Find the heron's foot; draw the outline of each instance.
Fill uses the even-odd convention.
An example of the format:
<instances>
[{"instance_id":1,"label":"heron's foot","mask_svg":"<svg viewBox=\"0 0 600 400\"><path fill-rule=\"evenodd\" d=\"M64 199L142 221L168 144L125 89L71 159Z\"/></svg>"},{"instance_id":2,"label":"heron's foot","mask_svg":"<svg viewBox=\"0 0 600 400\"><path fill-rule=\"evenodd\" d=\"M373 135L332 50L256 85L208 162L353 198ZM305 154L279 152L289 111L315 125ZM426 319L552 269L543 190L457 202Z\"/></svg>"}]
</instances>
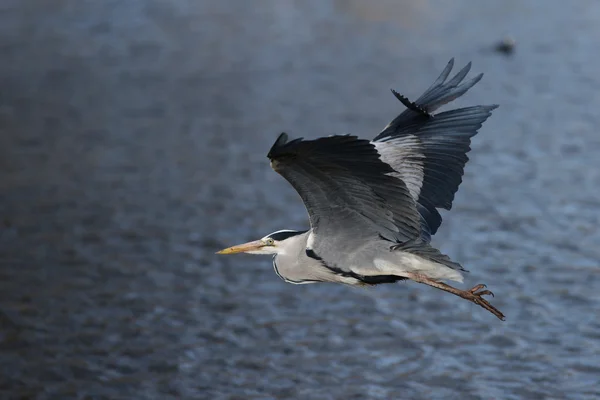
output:
<instances>
[{"instance_id":1,"label":"heron's foot","mask_svg":"<svg viewBox=\"0 0 600 400\"><path fill-rule=\"evenodd\" d=\"M479 284L468 290L473 294L475 294L479 296L488 295L492 295L490 296L495 297L493 293L494 292L492 292L488 290L480 290L488 287L484 284Z\"/></svg>"},{"instance_id":2,"label":"heron's foot","mask_svg":"<svg viewBox=\"0 0 600 400\"><path fill-rule=\"evenodd\" d=\"M486 285L482 284L478 284L471 289L463 292L464 296L460 296L468 300L469 300L487 310L493 314L501 320L505 320L505 317L502 312L501 312L493 306L486 300L482 296L488 295L495 296L491 291L485 289Z\"/></svg>"},{"instance_id":3,"label":"heron's foot","mask_svg":"<svg viewBox=\"0 0 600 400\"><path fill-rule=\"evenodd\" d=\"M501 320L505 321L505 316L497 309L491 305L488 301L482 297L488 295L494 296L492 292L486 289L486 285L482 284L478 284L469 290L461 290L439 281L431 279L419 273L405 273L405 277L419 283L425 284L450 293L472 302L487 310Z\"/></svg>"}]
</instances>

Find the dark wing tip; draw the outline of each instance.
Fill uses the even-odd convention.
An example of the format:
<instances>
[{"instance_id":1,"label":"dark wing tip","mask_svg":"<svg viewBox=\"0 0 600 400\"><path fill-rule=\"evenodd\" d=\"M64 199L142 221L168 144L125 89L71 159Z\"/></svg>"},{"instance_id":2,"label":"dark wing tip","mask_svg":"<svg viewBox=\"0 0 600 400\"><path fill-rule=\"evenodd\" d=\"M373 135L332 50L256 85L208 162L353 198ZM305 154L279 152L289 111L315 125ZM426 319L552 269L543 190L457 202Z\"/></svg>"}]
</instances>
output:
<instances>
[{"instance_id":1,"label":"dark wing tip","mask_svg":"<svg viewBox=\"0 0 600 400\"><path fill-rule=\"evenodd\" d=\"M485 73L479 73L479 74L475 76L472 80L472 82L475 82L471 85L473 86L477 83L483 78L484 74Z\"/></svg>"},{"instance_id":2,"label":"dark wing tip","mask_svg":"<svg viewBox=\"0 0 600 400\"><path fill-rule=\"evenodd\" d=\"M275 157L281 149L288 141L288 135L284 132L282 132L278 137L275 142L271 147L267 155L268 158L271 159Z\"/></svg>"},{"instance_id":3,"label":"dark wing tip","mask_svg":"<svg viewBox=\"0 0 600 400\"><path fill-rule=\"evenodd\" d=\"M454 66L455 59L452 57L447 64L444 69L428 90L432 90L431 89L444 83L448 77Z\"/></svg>"},{"instance_id":4,"label":"dark wing tip","mask_svg":"<svg viewBox=\"0 0 600 400\"><path fill-rule=\"evenodd\" d=\"M272 160L275 158L283 156L292 154L295 152L295 148L294 144L296 144L303 141L303 138L299 138L289 141L288 140L288 135L283 131L278 137L274 144L272 146L267 155L268 158Z\"/></svg>"},{"instance_id":5,"label":"dark wing tip","mask_svg":"<svg viewBox=\"0 0 600 400\"><path fill-rule=\"evenodd\" d=\"M432 115L426 110L416 103L411 101L406 97L402 95L395 90L394 89L390 89L393 95L406 107L410 110L411 110L419 114L421 114L427 117L432 117Z\"/></svg>"},{"instance_id":6,"label":"dark wing tip","mask_svg":"<svg viewBox=\"0 0 600 400\"><path fill-rule=\"evenodd\" d=\"M482 121L482 125L487 119L487 118L491 116L493 111L498 108L499 108L499 105L497 104L493 104L489 105L485 105L477 106L484 110L487 114L486 118ZM480 128L479 126L478 130Z\"/></svg>"}]
</instances>

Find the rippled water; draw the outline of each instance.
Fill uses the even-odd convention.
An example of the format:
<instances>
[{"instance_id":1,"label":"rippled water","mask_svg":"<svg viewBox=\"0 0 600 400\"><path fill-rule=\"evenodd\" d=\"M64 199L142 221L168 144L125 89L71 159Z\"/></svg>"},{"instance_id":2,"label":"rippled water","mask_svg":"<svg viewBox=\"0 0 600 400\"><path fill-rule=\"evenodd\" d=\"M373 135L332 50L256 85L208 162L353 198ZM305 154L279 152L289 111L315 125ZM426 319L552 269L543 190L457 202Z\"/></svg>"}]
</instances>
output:
<instances>
[{"instance_id":1,"label":"rippled water","mask_svg":"<svg viewBox=\"0 0 600 400\"><path fill-rule=\"evenodd\" d=\"M3 398L262 399L600 399L600 228L600 152L599 3L592 1L400 1L253 1L208 2L177 0L84 2L79 0L27 1L6 0L0 6L0 392ZM269 257L214 257L217 249L280 229L306 227L306 213L294 190L270 169L265 154L280 131L310 138L333 133L352 133L371 138L402 109L387 89L393 87L413 98L431 83L452 56L460 67L470 61L486 77L457 105L501 104L475 140L463 185L434 243L472 271L464 286L485 282L497 295L492 302L508 316L504 324L481 309L446 293L409 283L362 289L325 285L288 286L273 273ZM518 41L515 54L509 57L493 52L493 44L510 34Z\"/></svg>"}]
</instances>

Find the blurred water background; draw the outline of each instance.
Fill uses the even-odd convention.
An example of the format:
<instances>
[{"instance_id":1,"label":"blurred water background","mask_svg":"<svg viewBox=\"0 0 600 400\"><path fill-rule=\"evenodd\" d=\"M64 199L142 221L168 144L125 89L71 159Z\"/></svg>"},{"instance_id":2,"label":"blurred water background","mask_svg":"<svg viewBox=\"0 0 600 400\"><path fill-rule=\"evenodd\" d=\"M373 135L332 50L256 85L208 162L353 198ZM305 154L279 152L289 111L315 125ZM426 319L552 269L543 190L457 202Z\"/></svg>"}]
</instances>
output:
<instances>
[{"instance_id":1,"label":"blurred water background","mask_svg":"<svg viewBox=\"0 0 600 400\"><path fill-rule=\"evenodd\" d=\"M290 1L103 0L3 0L0 5L0 398L14 399L600 399L600 131L600 3L595 1L505 0L478 2L464 0ZM492 302L508 316L504 324L476 306L443 292L410 283L360 289L325 284L297 286L287 285L274 274L269 257L213 255L221 247L260 237L278 229L307 227L306 213L295 191L269 167L266 152L280 131L311 138L340 132L372 137L403 108L388 90L394 88L413 99L429 86L452 56L458 68L473 60L473 73L485 72L484 80L453 105L501 104L473 142L464 181L434 243L470 270L465 288L484 281L497 295ZM509 35L517 41L516 51L509 56L494 51L494 45Z\"/></svg>"}]
</instances>

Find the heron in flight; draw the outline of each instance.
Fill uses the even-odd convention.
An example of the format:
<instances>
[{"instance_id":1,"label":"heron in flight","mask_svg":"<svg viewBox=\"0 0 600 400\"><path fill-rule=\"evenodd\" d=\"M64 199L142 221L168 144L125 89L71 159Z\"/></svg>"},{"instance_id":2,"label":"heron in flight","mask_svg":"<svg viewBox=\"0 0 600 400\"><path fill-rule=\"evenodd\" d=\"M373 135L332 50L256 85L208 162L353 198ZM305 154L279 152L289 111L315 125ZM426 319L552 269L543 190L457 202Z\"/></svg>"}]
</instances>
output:
<instances>
[{"instance_id":1,"label":"heron in flight","mask_svg":"<svg viewBox=\"0 0 600 400\"><path fill-rule=\"evenodd\" d=\"M253 254L272 254L274 270L284 281L296 284L330 282L354 285L372 285L410 280L449 292L481 306L503 321L505 316L482 296L492 294L482 283L469 290L462 290L449 285L443 281L463 281L464 268L430 245L431 236L435 234L442 221L438 208L450 209L456 192L461 182L472 138L498 105L492 105L461 108L433 114L438 108L463 95L482 78L483 73L463 82L471 67L470 62L453 77L447 80L455 62L451 59L441 74L428 90L414 102L393 90L393 94L406 108L371 141L348 135L337 135L311 140L296 139L290 141L285 133L280 134L268 153L272 168L289 182L302 198L309 215L310 229L304 231L282 230L269 234L261 239L221 250L218 254L248 253Z\"/></svg>"}]
</instances>

